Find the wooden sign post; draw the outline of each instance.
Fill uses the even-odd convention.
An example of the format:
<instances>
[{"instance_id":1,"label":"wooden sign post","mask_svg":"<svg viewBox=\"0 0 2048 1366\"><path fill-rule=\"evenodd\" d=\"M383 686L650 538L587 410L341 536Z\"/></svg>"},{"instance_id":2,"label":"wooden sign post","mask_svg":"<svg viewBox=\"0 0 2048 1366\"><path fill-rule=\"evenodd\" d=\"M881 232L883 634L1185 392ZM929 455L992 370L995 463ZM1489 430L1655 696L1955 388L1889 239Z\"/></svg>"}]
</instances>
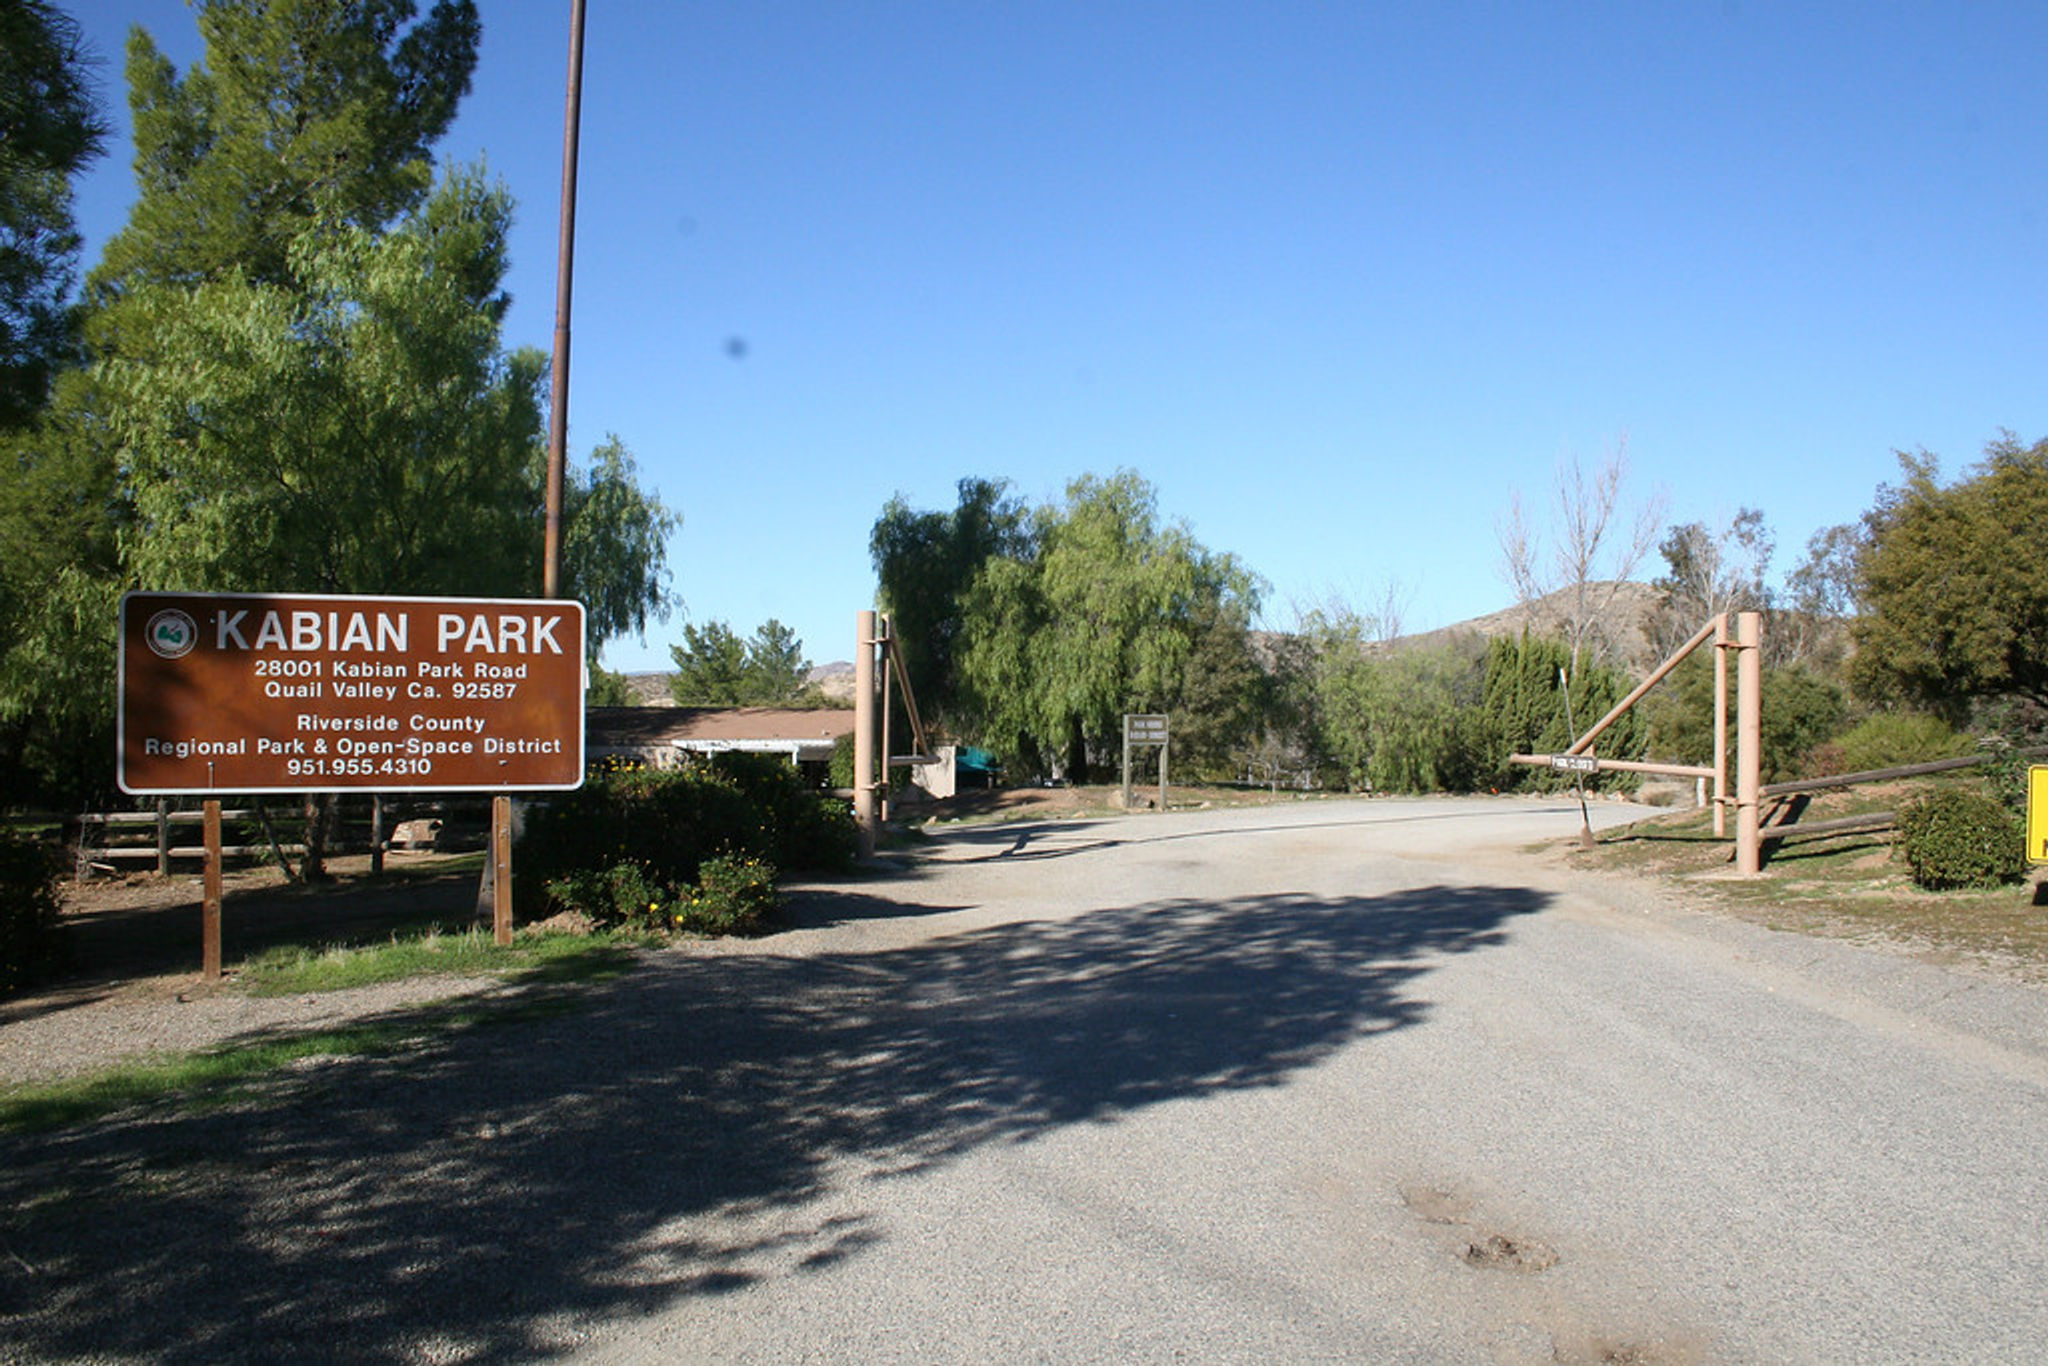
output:
<instances>
[{"instance_id":1,"label":"wooden sign post","mask_svg":"<svg viewBox=\"0 0 2048 1366\"><path fill-rule=\"evenodd\" d=\"M1123 719L1123 755L1122 796L1125 809L1129 808L1132 793L1131 772L1132 751L1134 746L1157 746L1159 751L1158 788L1158 811L1166 810L1168 786L1169 717L1165 714L1126 714Z\"/></svg>"},{"instance_id":2,"label":"wooden sign post","mask_svg":"<svg viewBox=\"0 0 2048 1366\"><path fill-rule=\"evenodd\" d=\"M202 914L202 975L209 980L218 980L222 973L222 927L221 916L223 895L221 802L209 797L203 803L203 837L205 845Z\"/></svg>"}]
</instances>

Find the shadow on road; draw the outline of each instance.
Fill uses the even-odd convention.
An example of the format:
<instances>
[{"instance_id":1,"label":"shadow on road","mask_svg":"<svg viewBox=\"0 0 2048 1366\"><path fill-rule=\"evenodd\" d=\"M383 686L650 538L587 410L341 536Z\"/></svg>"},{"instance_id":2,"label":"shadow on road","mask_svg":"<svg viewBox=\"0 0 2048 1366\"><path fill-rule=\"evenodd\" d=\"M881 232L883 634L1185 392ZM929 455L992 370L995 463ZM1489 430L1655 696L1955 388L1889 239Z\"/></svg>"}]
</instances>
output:
<instances>
[{"instance_id":1,"label":"shadow on road","mask_svg":"<svg viewBox=\"0 0 2048 1366\"><path fill-rule=\"evenodd\" d=\"M816 956L660 954L629 976L588 991L578 1011L458 1032L406 1056L310 1066L275 1078L252 1103L198 1114L164 1108L0 1146L0 1342L30 1358L106 1355L192 1361L251 1359L528 1358L551 1353L575 1324L657 1311L678 1300L823 1268L885 1241L875 1181L945 1163L986 1145L1030 1141L1062 1126L1111 1122L1160 1102L1280 1083L1339 1049L1426 1018L1422 980L1447 957L1503 942L1511 920L1541 909L1547 898L1529 888L1437 886L1348 901L1273 896L1214 903L1176 901L994 928L885 952Z\"/></svg>"}]
</instances>

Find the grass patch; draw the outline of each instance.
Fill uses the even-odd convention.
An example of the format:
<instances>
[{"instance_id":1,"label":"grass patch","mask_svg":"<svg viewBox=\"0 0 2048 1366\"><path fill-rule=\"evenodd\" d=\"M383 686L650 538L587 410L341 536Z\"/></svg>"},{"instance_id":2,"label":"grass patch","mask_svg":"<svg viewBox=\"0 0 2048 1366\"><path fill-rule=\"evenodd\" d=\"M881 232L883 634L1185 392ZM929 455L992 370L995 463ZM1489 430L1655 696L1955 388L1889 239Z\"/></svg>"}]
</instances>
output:
<instances>
[{"instance_id":1,"label":"grass patch","mask_svg":"<svg viewBox=\"0 0 2048 1366\"><path fill-rule=\"evenodd\" d=\"M1934 892L1915 887L1903 862L1893 856L1891 831L1853 832L1765 845L1762 876L1744 879L1734 873L1731 811L1728 838L1713 837L1711 812L1691 810L1646 819L1602 834L1593 850L1570 854L1578 866L1629 872L1671 882L1725 910L1779 930L1900 945L1918 951L1973 960L2033 981L2048 981L2048 907L2035 906L2032 881L1997 888ZM1975 775L1959 774L1814 794L1799 815L1803 821L1819 821L1894 810L1935 787L1979 784Z\"/></svg>"},{"instance_id":2,"label":"grass patch","mask_svg":"<svg viewBox=\"0 0 2048 1366\"><path fill-rule=\"evenodd\" d=\"M522 975L550 982L603 981L627 969L633 949L655 942L651 937L618 934L586 935L526 931L517 935L510 947L499 948L488 933L474 929L451 932L433 928L411 935L394 934L387 943L366 945L278 946L247 960L239 978L243 989L259 997L317 993L349 989L425 975L480 976Z\"/></svg>"},{"instance_id":3,"label":"grass patch","mask_svg":"<svg viewBox=\"0 0 2048 1366\"><path fill-rule=\"evenodd\" d=\"M437 1024L452 1023L452 1013L439 1021L429 1012L405 1021L373 1022L315 1031L114 1066L75 1078L14 1086L0 1093L0 1131L23 1133L72 1126L121 1110L173 1098L197 1108L225 1103L246 1094L249 1083L306 1059L384 1055L423 1038Z\"/></svg>"},{"instance_id":4,"label":"grass patch","mask_svg":"<svg viewBox=\"0 0 2048 1366\"><path fill-rule=\"evenodd\" d=\"M235 1042L200 1051L119 1064L74 1078L0 1088L0 1132L36 1132L83 1123L138 1106L167 1104L182 1109L203 1109L261 1098L263 1082L308 1060L387 1056L429 1045L464 1029L550 1017L581 1009L584 998L567 987L610 980L631 969L635 937L523 933L509 949L497 949L485 935L424 936L386 946L324 951L299 964L281 961L267 981L274 994L338 989L430 971L509 976L513 985L538 989L528 994L427 1006L395 1016ZM448 962L474 965L463 969L447 968Z\"/></svg>"}]
</instances>

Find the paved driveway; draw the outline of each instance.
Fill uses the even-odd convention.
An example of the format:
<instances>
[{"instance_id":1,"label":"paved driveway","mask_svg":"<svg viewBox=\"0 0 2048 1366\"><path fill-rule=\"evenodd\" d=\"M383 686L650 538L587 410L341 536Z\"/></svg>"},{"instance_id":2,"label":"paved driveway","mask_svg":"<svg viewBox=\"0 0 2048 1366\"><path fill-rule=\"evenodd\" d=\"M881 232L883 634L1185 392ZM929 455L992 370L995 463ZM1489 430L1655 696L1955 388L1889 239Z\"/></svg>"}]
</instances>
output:
<instances>
[{"instance_id":1,"label":"paved driveway","mask_svg":"<svg viewBox=\"0 0 2048 1366\"><path fill-rule=\"evenodd\" d=\"M11 1247L73 1306L15 1321L37 1352L154 1354L173 1341L192 1359L314 1351L370 1358L829 1361L2010 1361L2040 1359L2047 1338L2048 1014L2041 991L1700 915L1509 852L1578 830L1571 802L1379 800L964 831L938 837L913 864L800 896L801 927L764 941L659 956L577 1013L477 1031L405 1060L339 1064L288 1082L268 1110L107 1124L8 1158L10 1198L37 1175L119 1187L61 1266L32 1220ZM1596 804L1596 824L1635 813Z\"/></svg>"}]
</instances>

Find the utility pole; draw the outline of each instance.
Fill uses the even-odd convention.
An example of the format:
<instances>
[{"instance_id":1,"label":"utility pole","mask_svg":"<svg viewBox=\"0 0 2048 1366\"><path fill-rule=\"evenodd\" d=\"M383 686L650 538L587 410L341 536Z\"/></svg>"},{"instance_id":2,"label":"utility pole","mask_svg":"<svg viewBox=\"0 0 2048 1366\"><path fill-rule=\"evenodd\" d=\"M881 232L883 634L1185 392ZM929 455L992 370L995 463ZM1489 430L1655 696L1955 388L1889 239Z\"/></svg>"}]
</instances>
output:
<instances>
[{"instance_id":1,"label":"utility pole","mask_svg":"<svg viewBox=\"0 0 2048 1366\"><path fill-rule=\"evenodd\" d=\"M585 0L571 0L571 25L566 100L557 287L557 302L551 374L551 397L546 492L543 598L559 597L569 382L570 329Z\"/></svg>"}]
</instances>

